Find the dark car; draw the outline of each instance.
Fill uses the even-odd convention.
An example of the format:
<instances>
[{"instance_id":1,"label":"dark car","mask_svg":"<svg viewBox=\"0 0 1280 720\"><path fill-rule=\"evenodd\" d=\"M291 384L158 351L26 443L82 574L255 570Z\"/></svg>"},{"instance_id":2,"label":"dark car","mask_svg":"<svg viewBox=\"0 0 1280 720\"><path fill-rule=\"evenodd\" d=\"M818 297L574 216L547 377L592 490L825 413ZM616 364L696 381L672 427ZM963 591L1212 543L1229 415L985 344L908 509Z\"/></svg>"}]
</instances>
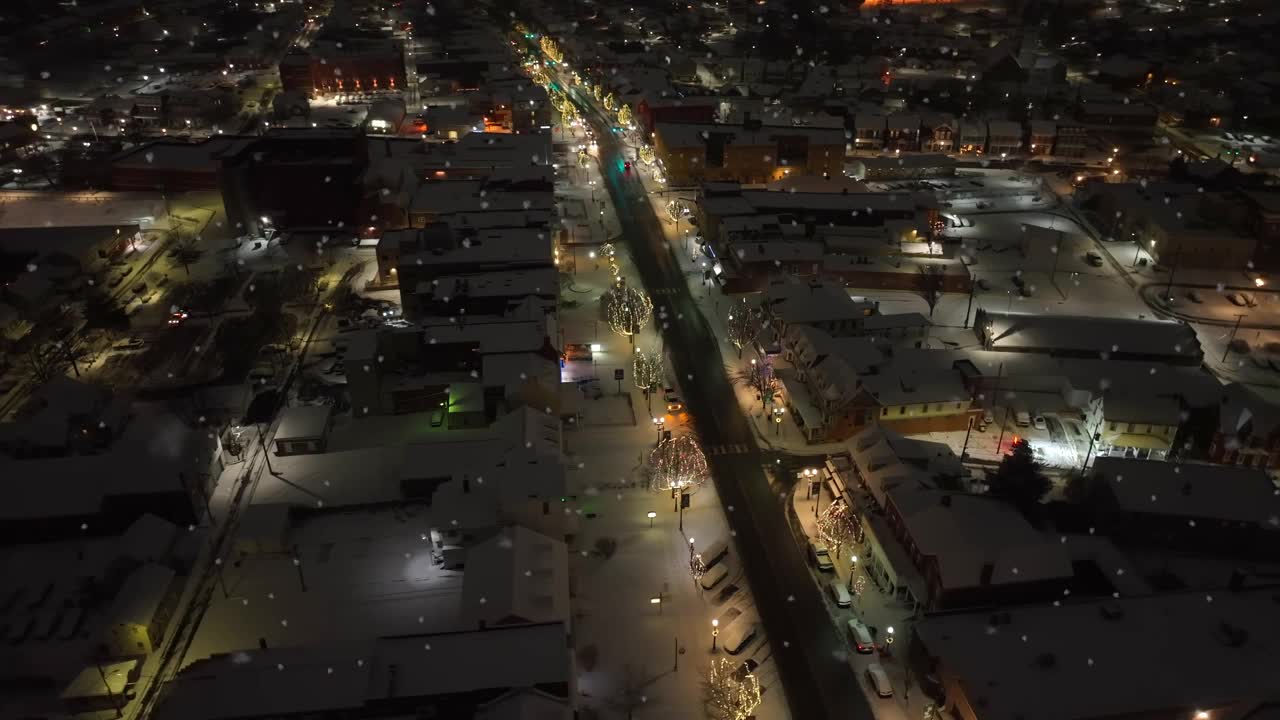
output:
<instances>
[{"instance_id":1,"label":"dark car","mask_svg":"<svg viewBox=\"0 0 1280 720\"><path fill-rule=\"evenodd\" d=\"M1095 267L1101 267L1103 264L1103 258L1098 252L1091 251L1086 254L1085 259L1088 264Z\"/></svg>"}]
</instances>

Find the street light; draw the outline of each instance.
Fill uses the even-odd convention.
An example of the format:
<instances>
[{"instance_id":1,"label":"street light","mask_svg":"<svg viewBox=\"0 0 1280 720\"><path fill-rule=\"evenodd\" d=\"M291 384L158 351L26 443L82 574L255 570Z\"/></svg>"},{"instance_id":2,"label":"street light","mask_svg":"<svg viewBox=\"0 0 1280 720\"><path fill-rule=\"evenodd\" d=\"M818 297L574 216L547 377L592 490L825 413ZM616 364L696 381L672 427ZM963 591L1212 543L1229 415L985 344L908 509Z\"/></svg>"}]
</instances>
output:
<instances>
[{"instance_id":1,"label":"street light","mask_svg":"<svg viewBox=\"0 0 1280 720\"><path fill-rule=\"evenodd\" d=\"M690 555L691 560L694 555L694 546L695 540L693 537L689 537L688 540Z\"/></svg>"},{"instance_id":2,"label":"street light","mask_svg":"<svg viewBox=\"0 0 1280 720\"><path fill-rule=\"evenodd\" d=\"M888 626L886 630L887 631L886 644L891 645L894 641L894 635L895 631L893 626Z\"/></svg>"},{"instance_id":3,"label":"street light","mask_svg":"<svg viewBox=\"0 0 1280 720\"><path fill-rule=\"evenodd\" d=\"M1261 277L1254 278L1255 286L1259 288L1263 287L1266 283L1265 279Z\"/></svg>"},{"instance_id":4,"label":"street light","mask_svg":"<svg viewBox=\"0 0 1280 720\"><path fill-rule=\"evenodd\" d=\"M719 623L718 619L713 619L711 622L713 630L712 631L712 652L715 652L717 648L718 628Z\"/></svg>"},{"instance_id":5,"label":"street light","mask_svg":"<svg viewBox=\"0 0 1280 720\"><path fill-rule=\"evenodd\" d=\"M654 519L655 519L657 515L656 511L648 511L647 516L650 521L650 527L652 528L654 523Z\"/></svg>"}]
</instances>

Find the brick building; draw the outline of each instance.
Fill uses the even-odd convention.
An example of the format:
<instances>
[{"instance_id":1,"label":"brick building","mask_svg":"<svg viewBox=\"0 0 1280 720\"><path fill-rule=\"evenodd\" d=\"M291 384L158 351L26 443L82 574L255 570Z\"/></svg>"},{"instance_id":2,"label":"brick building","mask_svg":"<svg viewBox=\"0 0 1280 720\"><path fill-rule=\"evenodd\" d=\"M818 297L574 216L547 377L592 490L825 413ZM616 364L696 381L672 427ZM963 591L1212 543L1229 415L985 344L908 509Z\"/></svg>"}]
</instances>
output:
<instances>
[{"instance_id":1,"label":"brick building","mask_svg":"<svg viewBox=\"0 0 1280 720\"><path fill-rule=\"evenodd\" d=\"M835 177L842 174L846 141L844 129L783 126L765 126L749 118L740 125L681 123L658 123L654 135L656 152L673 187L705 181L737 181L751 183L762 183L779 180L791 174Z\"/></svg>"}]
</instances>

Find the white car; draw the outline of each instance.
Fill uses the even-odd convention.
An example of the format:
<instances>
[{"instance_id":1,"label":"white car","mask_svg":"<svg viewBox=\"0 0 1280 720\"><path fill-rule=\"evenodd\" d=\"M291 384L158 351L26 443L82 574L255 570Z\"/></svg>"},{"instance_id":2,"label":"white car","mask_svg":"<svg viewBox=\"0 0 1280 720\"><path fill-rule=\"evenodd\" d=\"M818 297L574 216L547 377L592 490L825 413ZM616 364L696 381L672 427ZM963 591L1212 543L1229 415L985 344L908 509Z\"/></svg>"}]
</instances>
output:
<instances>
[{"instance_id":1,"label":"white car","mask_svg":"<svg viewBox=\"0 0 1280 720\"><path fill-rule=\"evenodd\" d=\"M824 544L818 541L810 541L810 552L819 570L826 571L834 571L834 566L827 548Z\"/></svg>"},{"instance_id":2,"label":"white car","mask_svg":"<svg viewBox=\"0 0 1280 720\"><path fill-rule=\"evenodd\" d=\"M1037 430L1046 431L1048 429L1046 420L1044 416L1040 415L1036 415L1033 420L1033 425Z\"/></svg>"},{"instance_id":3,"label":"white car","mask_svg":"<svg viewBox=\"0 0 1280 720\"><path fill-rule=\"evenodd\" d=\"M858 619L854 618L847 621L847 628L850 638L857 652L863 654L871 654L875 649L875 644L868 627Z\"/></svg>"}]
</instances>

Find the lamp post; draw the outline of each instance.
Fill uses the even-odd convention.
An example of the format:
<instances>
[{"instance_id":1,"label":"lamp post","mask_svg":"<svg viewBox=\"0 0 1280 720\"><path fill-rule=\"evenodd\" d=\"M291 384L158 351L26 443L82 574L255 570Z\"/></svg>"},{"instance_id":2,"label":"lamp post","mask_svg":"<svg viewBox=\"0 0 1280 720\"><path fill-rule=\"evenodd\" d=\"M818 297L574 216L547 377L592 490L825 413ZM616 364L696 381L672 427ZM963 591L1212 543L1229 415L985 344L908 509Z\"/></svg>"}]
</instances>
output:
<instances>
[{"instance_id":1,"label":"lamp post","mask_svg":"<svg viewBox=\"0 0 1280 720\"><path fill-rule=\"evenodd\" d=\"M650 522L650 528L654 527L654 520L657 515L657 511L650 511L646 514Z\"/></svg>"},{"instance_id":2,"label":"lamp post","mask_svg":"<svg viewBox=\"0 0 1280 720\"><path fill-rule=\"evenodd\" d=\"M690 557L691 562L694 556L695 540L694 537L689 537L688 542Z\"/></svg>"},{"instance_id":3,"label":"lamp post","mask_svg":"<svg viewBox=\"0 0 1280 720\"><path fill-rule=\"evenodd\" d=\"M656 441L658 445L661 443L665 422L665 418L653 417L652 419L652 423L655 428L657 435Z\"/></svg>"},{"instance_id":4,"label":"lamp post","mask_svg":"<svg viewBox=\"0 0 1280 720\"><path fill-rule=\"evenodd\" d=\"M780 436L780 429L783 417L786 411L785 407L779 407L781 406L773 408L773 418L775 426L775 435Z\"/></svg>"},{"instance_id":5,"label":"lamp post","mask_svg":"<svg viewBox=\"0 0 1280 720\"><path fill-rule=\"evenodd\" d=\"M849 589L851 593L854 593L855 581L857 569L858 557L855 553L851 557L851 563L849 581Z\"/></svg>"},{"instance_id":6,"label":"lamp post","mask_svg":"<svg viewBox=\"0 0 1280 720\"><path fill-rule=\"evenodd\" d=\"M302 592L306 592L308 589L306 584L301 561L299 557L295 556L292 559L292 563L295 567Z\"/></svg>"},{"instance_id":7,"label":"lamp post","mask_svg":"<svg viewBox=\"0 0 1280 720\"><path fill-rule=\"evenodd\" d=\"M718 619L714 619L711 621L712 627L712 647L711 649L713 653L717 651L718 627L719 623Z\"/></svg>"}]
</instances>

